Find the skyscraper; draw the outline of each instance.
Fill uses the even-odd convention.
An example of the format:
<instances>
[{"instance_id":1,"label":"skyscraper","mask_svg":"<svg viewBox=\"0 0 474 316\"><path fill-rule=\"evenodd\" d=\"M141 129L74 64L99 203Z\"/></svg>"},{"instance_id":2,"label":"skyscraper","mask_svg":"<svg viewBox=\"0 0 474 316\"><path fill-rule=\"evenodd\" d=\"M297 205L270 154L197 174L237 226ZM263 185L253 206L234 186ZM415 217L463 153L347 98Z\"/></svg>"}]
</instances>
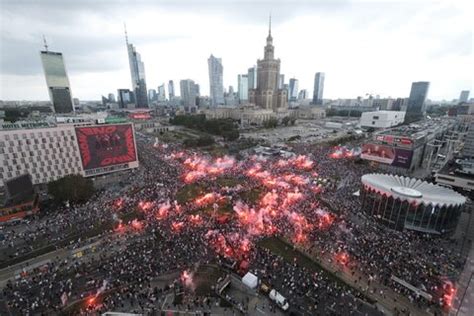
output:
<instances>
[{"instance_id":1,"label":"skyscraper","mask_svg":"<svg viewBox=\"0 0 474 316\"><path fill-rule=\"evenodd\" d=\"M298 100L305 100L307 96L307 91L306 89L302 89L298 94Z\"/></svg>"},{"instance_id":2,"label":"skyscraper","mask_svg":"<svg viewBox=\"0 0 474 316\"><path fill-rule=\"evenodd\" d=\"M238 96L241 103L245 103L248 99L248 92L249 88L248 81L248 75L246 74L239 74L238 77Z\"/></svg>"},{"instance_id":3,"label":"skyscraper","mask_svg":"<svg viewBox=\"0 0 474 316\"><path fill-rule=\"evenodd\" d=\"M209 77L210 87L210 92L211 104L214 108L215 106L224 104L224 99L223 76L223 72L222 59L214 57L212 53L208 60Z\"/></svg>"},{"instance_id":4,"label":"skyscraper","mask_svg":"<svg viewBox=\"0 0 474 316\"><path fill-rule=\"evenodd\" d=\"M266 45L264 49L264 60L257 60L257 88L249 91L249 101L264 109L270 109L274 111L288 108L287 92L283 89L278 89L278 85L280 69L280 60L274 58L274 52L273 39L271 35L271 18L270 16L269 25L269 32L266 41Z\"/></svg>"},{"instance_id":5,"label":"skyscraper","mask_svg":"<svg viewBox=\"0 0 474 316\"><path fill-rule=\"evenodd\" d=\"M283 89L284 86L285 76L284 74L280 74L279 76L278 89Z\"/></svg>"},{"instance_id":6,"label":"skyscraper","mask_svg":"<svg viewBox=\"0 0 474 316\"><path fill-rule=\"evenodd\" d=\"M429 88L429 82L413 82L412 84L406 112L405 119L405 123L410 123L419 120L423 117L424 107L424 103L427 97L428 92Z\"/></svg>"},{"instance_id":7,"label":"skyscraper","mask_svg":"<svg viewBox=\"0 0 474 316\"><path fill-rule=\"evenodd\" d=\"M158 90L157 99L159 102L163 102L166 101L166 94L165 87L165 83L161 84L163 85L158 86Z\"/></svg>"},{"instance_id":8,"label":"skyscraper","mask_svg":"<svg viewBox=\"0 0 474 316\"><path fill-rule=\"evenodd\" d=\"M181 80L180 82L180 86L181 98L183 106L189 111L191 110L189 109L196 106L197 89L199 89L195 86L197 86L193 80L187 79L185 80Z\"/></svg>"},{"instance_id":9,"label":"skyscraper","mask_svg":"<svg viewBox=\"0 0 474 316\"><path fill-rule=\"evenodd\" d=\"M130 67L131 74L132 88L135 93L136 108L144 108L148 107L148 100L146 84L144 64L141 59L140 55L132 44L128 42L128 36L125 28L125 35Z\"/></svg>"},{"instance_id":10,"label":"skyscraper","mask_svg":"<svg viewBox=\"0 0 474 316\"><path fill-rule=\"evenodd\" d=\"M155 89L149 89L148 92L148 99L150 102L158 100L157 99L157 93Z\"/></svg>"},{"instance_id":11,"label":"skyscraper","mask_svg":"<svg viewBox=\"0 0 474 316\"><path fill-rule=\"evenodd\" d=\"M468 90L462 90L459 99L460 104L462 102L467 102L469 97L470 91Z\"/></svg>"},{"instance_id":12,"label":"skyscraper","mask_svg":"<svg viewBox=\"0 0 474 316\"><path fill-rule=\"evenodd\" d=\"M291 78L289 81L289 91L290 101L296 101L298 97L298 80L294 78Z\"/></svg>"},{"instance_id":13,"label":"skyscraper","mask_svg":"<svg viewBox=\"0 0 474 316\"><path fill-rule=\"evenodd\" d=\"M169 100L171 101L173 97L175 97L174 83L173 80L169 80L168 85Z\"/></svg>"},{"instance_id":14,"label":"skyscraper","mask_svg":"<svg viewBox=\"0 0 474 316\"><path fill-rule=\"evenodd\" d=\"M62 53L49 51L45 41L45 50L40 52L41 59L46 80L49 96L55 112L58 113L69 113L74 111L70 85L65 66Z\"/></svg>"},{"instance_id":15,"label":"skyscraper","mask_svg":"<svg viewBox=\"0 0 474 316\"><path fill-rule=\"evenodd\" d=\"M108 96L108 101L114 103L116 102L115 97L116 96L112 93L109 93Z\"/></svg>"},{"instance_id":16,"label":"skyscraper","mask_svg":"<svg viewBox=\"0 0 474 316\"><path fill-rule=\"evenodd\" d=\"M117 101L119 105L119 108L128 108L129 104L135 103L135 99L133 93L133 92L128 89L118 89L117 94Z\"/></svg>"},{"instance_id":17,"label":"skyscraper","mask_svg":"<svg viewBox=\"0 0 474 316\"><path fill-rule=\"evenodd\" d=\"M315 105L322 105L323 103L323 96L324 84L325 74L320 72L315 73L314 87L313 98L313 102L311 102Z\"/></svg>"},{"instance_id":18,"label":"skyscraper","mask_svg":"<svg viewBox=\"0 0 474 316\"><path fill-rule=\"evenodd\" d=\"M248 69L248 86L250 90L252 89L256 89L257 87L257 68L258 67L254 66Z\"/></svg>"}]
</instances>

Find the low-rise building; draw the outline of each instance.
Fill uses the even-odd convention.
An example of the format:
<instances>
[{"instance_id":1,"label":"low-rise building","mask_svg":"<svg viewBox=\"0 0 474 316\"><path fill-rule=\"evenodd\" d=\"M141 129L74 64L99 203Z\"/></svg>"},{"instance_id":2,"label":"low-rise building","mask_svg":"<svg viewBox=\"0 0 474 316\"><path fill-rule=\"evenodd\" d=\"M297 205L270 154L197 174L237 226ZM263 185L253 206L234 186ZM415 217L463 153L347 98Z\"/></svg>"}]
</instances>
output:
<instances>
[{"instance_id":1,"label":"low-rise building","mask_svg":"<svg viewBox=\"0 0 474 316\"><path fill-rule=\"evenodd\" d=\"M435 146L429 146L437 140L442 140L448 132L454 131L458 125L458 121L451 119L437 119L427 121L417 124L405 125L381 131L373 134L372 139L363 144L362 149L361 158L379 163L391 172L406 174L410 174L420 168L424 168L430 164L430 160L434 154Z\"/></svg>"},{"instance_id":2,"label":"low-rise building","mask_svg":"<svg viewBox=\"0 0 474 316\"><path fill-rule=\"evenodd\" d=\"M4 186L6 180L25 174L30 174L33 185L44 184L71 174L80 174L84 176L95 176L126 169L138 167L138 163L133 125L129 123L125 124L96 124L89 122L77 124L58 124L43 122L24 122L19 124L1 124L0 129L0 187Z\"/></svg>"},{"instance_id":3,"label":"low-rise building","mask_svg":"<svg viewBox=\"0 0 474 316\"><path fill-rule=\"evenodd\" d=\"M388 128L396 126L402 124L404 121L405 116L405 112L397 111L376 111L372 112L363 112L360 119L360 123L361 127L366 128L377 128L375 129L384 128Z\"/></svg>"}]
</instances>

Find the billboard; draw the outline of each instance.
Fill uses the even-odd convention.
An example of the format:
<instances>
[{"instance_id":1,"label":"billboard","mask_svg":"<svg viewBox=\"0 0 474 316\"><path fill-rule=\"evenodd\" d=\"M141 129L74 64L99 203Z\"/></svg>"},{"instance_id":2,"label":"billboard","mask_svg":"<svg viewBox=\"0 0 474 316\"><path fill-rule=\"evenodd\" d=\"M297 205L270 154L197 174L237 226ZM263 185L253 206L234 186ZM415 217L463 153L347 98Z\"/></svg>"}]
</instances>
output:
<instances>
[{"instance_id":1,"label":"billboard","mask_svg":"<svg viewBox=\"0 0 474 316\"><path fill-rule=\"evenodd\" d=\"M413 154L413 151L394 147L385 145L367 143L362 146L361 158L364 159L392 165L392 166L406 168L406 169L410 168L411 163Z\"/></svg>"},{"instance_id":2,"label":"billboard","mask_svg":"<svg viewBox=\"0 0 474 316\"><path fill-rule=\"evenodd\" d=\"M395 144L400 147L402 147L411 148L413 145L413 140L407 137L399 137L391 135L376 135L375 140L378 141L383 142L390 145Z\"/></svg>"},{"instance_id":3,"label":"billboard","mask_svg":"<svg viewBox=\"0 0 474 316\"><path fill-rule=\"evenodd\" d=\"M147 120L151 119L151 115L149 113L143 112L138 113L138 112L136 113L131 113L129 114L129 118L137 120Z\"/></svg>"},{"instance_id":4,"label":"billboard","mask_svg":"<svg viewBox=\"0 0 474 316\"><path fill-rule=\"evenodd\" d=\"M83 167L86 174L92 174L88 170L98 169L107 170L107 166L122 165L137 161L137 157L134 136L133 128L131 124L113 124L111 125L102 125L82 127L76 127L75 130ZM113 168L108 168L108 170L113 170Z\"/></svg>"}]
</instances>

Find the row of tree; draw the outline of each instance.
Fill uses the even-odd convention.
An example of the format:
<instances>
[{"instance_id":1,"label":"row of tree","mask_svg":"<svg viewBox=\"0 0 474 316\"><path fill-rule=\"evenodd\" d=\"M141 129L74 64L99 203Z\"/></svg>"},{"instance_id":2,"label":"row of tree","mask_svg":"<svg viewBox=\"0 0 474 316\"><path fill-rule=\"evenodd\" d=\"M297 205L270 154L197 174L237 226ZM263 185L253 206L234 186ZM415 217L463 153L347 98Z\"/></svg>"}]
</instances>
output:
<instances>
[{"instance_id":1,"label":"row of tree","mask_svg":"<svg viewBox=\"0 0 474 316\"><path fill-rule=\"evenodd\" d=\"M83 203L89 200L94 193L94 186L92 180L89 178L85 178L80 175L68 175L64 177L54 181L48 183L48 192L53 198L57 202L63 202L68 201L74 203Z\"/></svg>"},{"instance_id":2,"label":"row of tree","mask_svg":"<svg viewBox=\"0 0 474 316\"><path fill-rule=\"evenodd\" d=\"M336 116L344 116L355 117L359 117L362 115L362 111L358 110L343 110L335 109L331 108L326 110L326 115L327 117Z\"/></svg>"},{"instance_id":3,"label":"row of tree","mask_svg":"<svg viewBox=\"0 0 474 316\"><path fill-rule=\"evenodd\" d=\"M296 121L296 119L288 116L281 118L281 122L278 121L278 119L273 117L268 119L263 122L263 126L266 128L274 128L278 126L279 124L280 123L285 126L291 125L295 125Z\"/></svg>"},{"instance_id":4,"label":"row of tree","mask_svg":"<svg viewBox=\"0 0 474 316\"><path fill-rule=\"evenodd\" d=\"M213 135L222 136L226 140L232 141L238 139L240 136L237 125L235 121L231 119L206 119L205 115L202 114L198 115L179 115L175 117L170 119L171 124L183 126L205 132Z\"/></svg>"}]
</instances>

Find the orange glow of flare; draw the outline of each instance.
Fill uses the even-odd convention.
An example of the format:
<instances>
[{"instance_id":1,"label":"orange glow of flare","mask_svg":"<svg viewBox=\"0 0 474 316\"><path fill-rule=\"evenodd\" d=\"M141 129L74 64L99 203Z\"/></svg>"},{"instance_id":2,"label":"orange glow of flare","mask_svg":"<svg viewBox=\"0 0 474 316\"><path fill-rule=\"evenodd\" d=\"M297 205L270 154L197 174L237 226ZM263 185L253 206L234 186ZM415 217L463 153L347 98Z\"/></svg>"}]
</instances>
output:
<instances>
[{"instance_id":1,"label":"orange glow of flare","mask_svg":"<svg viewBox=\"0 0 474 316\"><path fill-rule=\"evenodd\" d=\"M135 219L131 222L131 226L136 229L139 230L141 230L143 227L143 223L138 220L139 219Z\"/></svg>"},{"instance_id":2,"label":"orange glow of flare","mask_svg":"<svg viewBox=\"0 0 474 316\"><path fill-rule=\"evenodd\" d=\"M184 223L182 222L174 222L170 225L172 226L172 230L175 232L179 232L183 229L184 225Z\"/></svg>"}]
</instances>

